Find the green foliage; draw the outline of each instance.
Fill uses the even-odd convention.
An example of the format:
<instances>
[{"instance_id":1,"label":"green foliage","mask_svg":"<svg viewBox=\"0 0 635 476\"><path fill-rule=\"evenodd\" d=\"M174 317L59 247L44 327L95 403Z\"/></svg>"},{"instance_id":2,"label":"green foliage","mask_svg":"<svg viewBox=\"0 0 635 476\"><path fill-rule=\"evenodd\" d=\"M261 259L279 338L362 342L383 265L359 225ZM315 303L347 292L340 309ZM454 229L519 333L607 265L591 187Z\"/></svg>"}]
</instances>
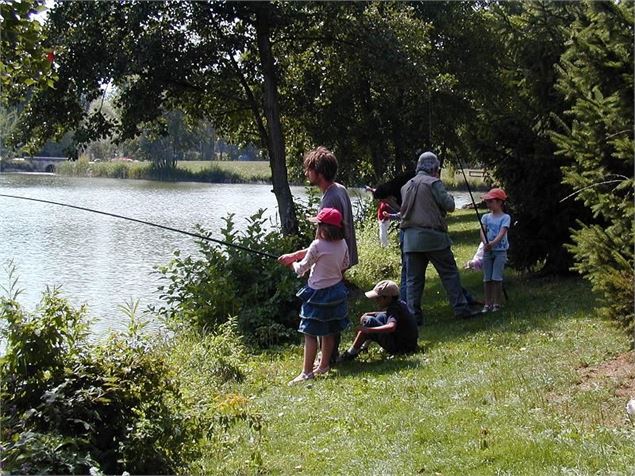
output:
<instances>
[{"instance_id":1,"label":"green foliage","mask_svg":"<svg viewBox=\"0 0 635 476\"><path fill-rule=\"evenodd\" d=\"M377 225L376 219L369 219L356 229L356 234L358 242L359 263L346 272L346 277L365 290L372 289L377 282L383 279L390 279L398 283L401 279L401 268L400 251L398 239L398 230L395 225L391 225L391 230L389 234L389 246L383 249L379 244Z\"/></svg>"},{"instance_id":2,"label":"green foliage","mask_svg":"<svg viewBox=\"0 0 635 476\"><path fill-rule=\"evenodd\" d=\"M2 466L5 471L24 474L66 474L87 473L91 466L108 473L120 473L124 470L134 473L149 474L174 473L181 463L187 447L199 431L184 417L182 404L172 371L150 340L139 332L140 326L133 321L128 336L112 336L103 344L92 344L87 339L86 307L75 309L54 289L46 291L35 314L26 313L15 300L17 294L12 283L9 296L1 299L0 319L5 323L6 352L0 361L2 406L1 417Z\"/></svg>"},{"instance_id":3,"label":"green foliage","mask_svg":"<svg viewBox=\"0 0 635 476\"><path fill-rule=\"evenodd\" d=\"M246 465L250 467L257 462L264 420L253 400L240 393L240 386L246 383L251 372L249 364L251 357L246 350L235 318L219 325L215 333L192 330L177 333L171 343L169 357L172 366L179 369L176 377L187 407L187 417L197 422L207 430L196 443L198 452L188 454L187 466L184 472L188 474L228 474L228 465L235 460L236 453L246 445L250 446L248 463L243 459L244 453L240 452L240 466L244 473ZM200 463L210 455L214 455L216 465L211 469Z\"/></svg>"},{"instance_id":4,"label":"green foliage","mask_svg":"<svg viewBox=\"0 0 635 476\"><path fill-rule=\"evenodd\" d=\"M571 105L563 119L571 118L568 123L563 122L559 132L551 134L561 154L571 159L573 164L564 168L564 180L576 191L570 196L583 203L593 213L593 220L578 221L573 232L574 243L570 248L575 257L575 269L587 277L604 297L603 312L622 323L630 332L634 328L633 298L634 269L633 240L633 218L635 214L633 199L633 152L634 148L633 127L633 52L632 48L634 3L588 2L573 26L573 36L563 57L558 86Z\"/></svg>"},{"instance_id":5,"label":"green foliage","mask_svg":"<svg viewBox=\"0 0 635 476\"><path fill-rule=\"evenodd\" d=\"M59 165L56 172L61 175L85 177L99 177L133 179L159 180L166 181L189 181L219 183L233 183L270 182L270 173L268 173L268 164L264 167L259 165L254 171L254 167L239 166L232 162L196 162L193 168L189 162L181 162L176 168L164 168L156 167L154 163L114 161L102 162L90 162L83 157L78 160L64 162Z\"/></svg>"},{"instance_id":6,"label":"green foliage","mask_svg":"<svg viewBox=\"0 0 635 476\"><path fill-rule=\"evenodd\" d=\"M197 329L212 330L232 316L237 316L237 322L242 334L255 344L265 346L288 340L296 334L293 329L297 322L297 305L295 294L299 285L297 278L273 259L253 254L231 246L223 247L213 242L201 240L198 244L200 252L199 257L187 256L183 258L177 250L171 263L157 269L167 283L160 287L161 297L167 304L156 311L173 324L191 326ZM296 237L284 237L277 231L266 231L262 209L247 220L247 227L243 233L236 230L232 214L223 219L225 223L221 230L221 241L276 255L299 248L300 243L308 244L308 237L301 241ZM211 233L199 228L199 233L211 237Z\"/></svg>"},{"instance_id":7,"label":"green foliage","mask_svg":"<svg viewBox=\"0 0 635 476\"><path fill-rule=\"evenodd\" d=\"M2 93L0 99L3 105L12 102L17 102L24 98L33 87L51 88L54 84L55 76L44 45L45 37L41 24L32 17L46 9L42 0L0 0L1 33L0 38L0 82Z\"/></svg>"},{"instance_id":8,"label":"green foliage","mask_svg":"<svg viewBox=\"0 0 635 476\"><path fill-rule=\"evenodd\" d=\"M549 130L554 127L555 118L565 110L564 98L556 89L556 66L565 48L579 3L538 1L533 2L499 2L494 4L485 12L498 38L498 44L495 55L495 72L484 95L479 96L479 117L466 135L472 136L469 146L488 170L492 171L497 186L502 186L510 197L508 204L513 224L509 232L512 245L509 252L511 265L521 269L541 269L546 273L568 273L573 259L563 245L571 242L569 229L577 219L585 219L588 214L582 206L574 201L559 202L572 191L563 181L562 167L571 162L562 156L556 156L556 148L549 135Z\"/></svg>"}]
</instances>

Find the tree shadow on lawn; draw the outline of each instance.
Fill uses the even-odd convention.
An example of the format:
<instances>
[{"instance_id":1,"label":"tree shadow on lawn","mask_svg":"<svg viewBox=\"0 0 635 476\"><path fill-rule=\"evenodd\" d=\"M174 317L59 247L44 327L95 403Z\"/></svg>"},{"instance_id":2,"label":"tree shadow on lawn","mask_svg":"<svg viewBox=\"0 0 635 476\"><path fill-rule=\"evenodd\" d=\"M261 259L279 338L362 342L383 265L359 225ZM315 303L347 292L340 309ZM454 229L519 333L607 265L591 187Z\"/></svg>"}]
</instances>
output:
<instances>
[{"instance_id":1,"label":"tree shadow on lawn","mask_svg":"<svg viewBox=\"0 0 635 476\"><path fill-rule=\"evenodd\" d=\"M539 329L545 331L552 330L558 320L568 318L575 314L593 309L595 299L587 283L580 278L561 278L527 279L527 277L514 277L506 281L509 298L501 312L480 314L468 319L457 319L453 317L444 291L438 282L434 283L424 297L424 326L420 328L420 346L426 349L431 349L444 342L458 341L469 335L485 332L500 334L524 334Z\"/></svg>"},{"instance_id":2,"label":"tree shadow on lawn","mask_svg":"<svg viewBox=\"0 0 635 476\"><path fill-rule=\"evenodd\" d=\"M480 242L480 237L478 229L472 230L451 231L449 234L453 244L455 246L465 245L474 247L475 252Z\"/></svg>"},{"instance_id":3,"label":"tree shadow on lawn","mask_svg":"<svg viewBox=\"0 0 635 476\"><path fill-rule=\"evenodd\" d=\"M358 358L353 361L338 363L336 368L340 376L355 376L359 377L370 376L376 376L382 374L390 374L402 370L417 368L418 362L412 357L417 355L421 350L413 354L392 356L383 352L381 357L376 357L376 350L373 349L371 354L365 353L361 354ZM378 346L374 342L372 346Z\"/></svg>"}]
</instances>

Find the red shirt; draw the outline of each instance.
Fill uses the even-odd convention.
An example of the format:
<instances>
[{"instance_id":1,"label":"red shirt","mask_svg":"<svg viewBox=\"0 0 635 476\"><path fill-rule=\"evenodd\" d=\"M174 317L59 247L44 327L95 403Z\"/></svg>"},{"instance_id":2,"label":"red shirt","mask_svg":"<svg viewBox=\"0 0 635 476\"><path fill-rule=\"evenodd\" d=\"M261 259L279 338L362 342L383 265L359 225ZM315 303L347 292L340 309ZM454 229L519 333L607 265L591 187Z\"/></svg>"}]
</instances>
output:
<instances>
[{"instance_id":1,"label":"red shirt","mask_svg":"<svg viewBox=\"0 0 635 476\"><path fill-rule=\"evenodd\" d=\"M380 201L377 212L377 219L380 220L386 220L389 218L384 218L383 213L384 211L388 213L391 213L392 209L386 202L382 201Z\"/></svg>"}]
</instances>

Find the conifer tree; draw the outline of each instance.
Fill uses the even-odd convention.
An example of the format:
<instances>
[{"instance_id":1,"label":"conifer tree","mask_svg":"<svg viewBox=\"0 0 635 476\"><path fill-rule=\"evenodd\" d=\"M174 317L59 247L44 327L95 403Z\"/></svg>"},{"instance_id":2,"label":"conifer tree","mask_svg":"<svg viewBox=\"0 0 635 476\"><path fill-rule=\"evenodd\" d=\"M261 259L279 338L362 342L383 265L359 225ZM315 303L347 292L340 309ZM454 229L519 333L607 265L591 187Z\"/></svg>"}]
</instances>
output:
<instances>
[{"instance_id":1,"label":"conifer tree","mask_svg":"<svg viewBox=\"0 0 635 476\"><path fill-rule=\"evenodd\" d=\"M592 211L593 221L586 223L579 221L573 232L573 245L569 247L575 258L575 269L582 273L604 297L604 313L620 321L629 329L633 330L633 284L634 280L633 233L634 206L633 201L633 110L633 34L634 2L596 2L588 1L573 25L572 38L560 62L558 87L570 104L562 125L563 131L553 132L552 136L559 149L559 153L573 160L572 165L563 168L564 181L576 190L569 199L581 201Z\"/></svg>"},{"instance_id":2,"label":"conifer tree","mask_svg":"<svg viewBox=\"0 0 635 476\"><path fill-rule=\"evenodd\" d=\"M571 272L573 258L564 246L571 241L570 230L576 219L588 220L590 214L583 205L574 200L559 201L573 191L563 180L562 167L571 163L571 159L555 155L556 148L548 132L554 125L553 121L565 111L564 97L555 89L555 68L567 46L571 26L580 7L577 3L540 0L531 2L499 2L492 4L488 14L492 16L494 29L500 40L501 48L495 55L497 76L489 86L491 91L481 100L479 118L470 129L472 135L471 146L479 160L491 173L495 185L503 187L510 198L507 204L513 223L510 229L510 264L517 269L539 271L543 274L563 274Z\"/></svg>"}]
</instances>

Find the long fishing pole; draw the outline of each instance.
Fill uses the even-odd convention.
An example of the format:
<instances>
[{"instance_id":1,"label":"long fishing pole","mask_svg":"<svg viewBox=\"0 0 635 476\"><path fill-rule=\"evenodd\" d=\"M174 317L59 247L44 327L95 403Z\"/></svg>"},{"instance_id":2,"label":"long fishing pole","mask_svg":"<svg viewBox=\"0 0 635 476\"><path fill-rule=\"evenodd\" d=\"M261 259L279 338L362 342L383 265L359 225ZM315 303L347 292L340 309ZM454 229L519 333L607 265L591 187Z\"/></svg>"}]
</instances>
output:
<instances>
[{"instance_id":1,"label":"long fishing pole","mask_svg":"<svg viewBox=\"0 0 635 476\"><path fill-rule=\"evenodd\" d=\"M481 216L479 212L475 201L473 196L472 191L463 166L460 158L457 155L457 160L466 184L469 195L480 226L482 232L487 244L489 243L484 226L481 220Z\"/></svg>"},{"instance_id":2,"label":"long fishing pole","mask_svg":"<svg viewBox=\"0 0 635 476\"><path fill-rule=\"evenodd\" d=\"M239 249L251 253L274 259L278 259L279 257L266 252L254 250L240 245L216 239L199 234L189 232L166 226L137 219L111 213L78 206L69 204L34 198L4 194L0 194L0 197L2 197L25 200L61 206L80 210L99 214L135 222L182 234L208 241L211 241L222 245Z\"/></svg>"}]
</instances>

